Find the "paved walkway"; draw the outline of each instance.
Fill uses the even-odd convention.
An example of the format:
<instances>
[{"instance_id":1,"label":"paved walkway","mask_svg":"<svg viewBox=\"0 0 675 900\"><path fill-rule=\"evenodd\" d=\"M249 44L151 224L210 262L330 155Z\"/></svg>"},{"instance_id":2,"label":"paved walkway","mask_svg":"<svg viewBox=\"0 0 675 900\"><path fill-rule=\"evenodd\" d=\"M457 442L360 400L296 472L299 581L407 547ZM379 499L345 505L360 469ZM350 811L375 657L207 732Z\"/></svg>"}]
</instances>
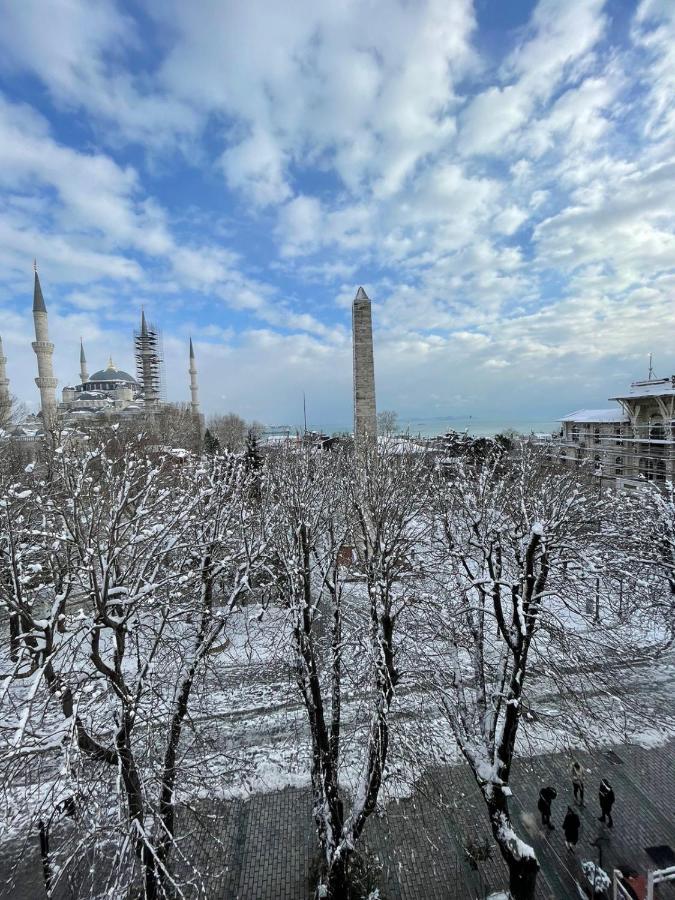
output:
<instances>
[{"instance_id":1,"label":"paved walkway","mask_svg":"<svg viewBox=\"0 0 675 900\"><path fill-rule=\"evenodd\" d=\"M609 872L614 864L645 872L651 862L644 848L666 844L675 848L675 771L674 758L675 742L652 750L628 746L577 755L586 769L586 807L581 811L582 827L576 857L566 851L561 826L567 804L572 800L567 757L557 754L539 756L516 763L512 778L514 819L519 820L524 835L535 845L542 867L537 894L543 900L577 898L575 880L581 880L580 859L597 859L597 849L590 845L600 835L603 839L603 868ZM506 885L506 870L496 850L473 871L463 850L468 840L479 842L490 837L484 806L465 765L435 770L424 781L416 798L391 804L384 815L371 818L366 831L370 864L370 887L380 886L382 899L393 900L475 900ZM208 897L214 900L304 900L309 897L316 855L309 791L289 789L275 793L255 796L249 800L215 804L201 809L199 817L183 824L186 854L205 878ZM20 858L16 886L0 888L0 897L27 900L43 897L36 841ZM552 812L556 829L550 836L539 829L536 801L540 786L552 783L559 792ZM613 830L598 823L597 788L601 777L609 778L617 796ZM16 862L18 847L5 846L0 854L0 869L6 878ZM675 898L674 884L659 887L657 900ZM59 897L73 897L77 894L65 891ZM187 896L197 895L196 886ZM93 895L87 887L83 896Z\"/></svg>"}]
</instances>

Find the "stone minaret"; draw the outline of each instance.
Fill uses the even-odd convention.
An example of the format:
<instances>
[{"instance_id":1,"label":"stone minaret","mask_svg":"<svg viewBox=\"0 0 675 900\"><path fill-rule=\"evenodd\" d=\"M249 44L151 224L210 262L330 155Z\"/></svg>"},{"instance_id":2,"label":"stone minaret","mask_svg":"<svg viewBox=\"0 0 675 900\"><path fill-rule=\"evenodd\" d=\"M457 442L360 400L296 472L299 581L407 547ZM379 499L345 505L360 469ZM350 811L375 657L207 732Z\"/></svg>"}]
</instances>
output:
<instances>
[{"instance_id":1,"label":"stone minaret","mask_svg":"<svg viewBox=\"0 0 675 900\"><path fill-rule=\"evenodd\" d=\"M82 338L80 340L81 345L80 352L80 373L81 383L85 383L89 380L89 376L87 368L87 364Z\"/></svg>"},{"instance_id":2,"label":"stone minaret","mask_svg":"<svg viewBox=\"0 0 675 900\"><path fill-rule=\"evenodd\" d=\"M359 447L370 441L376 441L377 431L374 366L371 303L363 288L359 287L352 305L353 350L354 431L355 443Z\"/></svg>"},{"instance_id":3,"label":"stone minaret","mask_svg":"<svg viewBox=\"0 0 675 900\"><path fill-rule=\"evenodd\" d=\"M189 366L191 401L191 410L194 417L196 428L196 449L199 453L202 447L205 429L204 418L200 411L196 363L192 339L190 337L189 346Z\"/></svg>"},{"instance_id":4,"label":"stone minaret","mask_svg":"<svg viewBox=\"0 0 675 900\"><path fill-rule=\"evenodd\" d=\"M6 374L6 364L7 360L4 356L3 351L2 340L0 336L0 427L4 426L8 418L11 407L11 398L9 392L9 380Z\"/></svg>"},{"instance_id":5,"label":"stone minaret","mask_svg":"<svg viewBox=\"0 0 675 900\"><path fill-rule=\"evenodd\" d=\"M190 379L191 407L192 413L197 417L200 413L197 375L197 371L194 351L192 339L190 337L189 344L189 371Z\"/></svg>"},{"instance_id":6,"label":"stone minaret","mask_svg":"<svg viewBox=\"0 0 675 900\"><path fill-rule=\"evenodd\" d=\"M57 408L56 393L57 380L53 375L52 357L55 346L49 341L47 312L35 263L34 264L35 273L34 284L33 315L36 340L32 343L32 347L37 357L38 367L38 376L35 381L40 393L43 422L46 428L52 423Z\"/></svg>"}]
</instances>

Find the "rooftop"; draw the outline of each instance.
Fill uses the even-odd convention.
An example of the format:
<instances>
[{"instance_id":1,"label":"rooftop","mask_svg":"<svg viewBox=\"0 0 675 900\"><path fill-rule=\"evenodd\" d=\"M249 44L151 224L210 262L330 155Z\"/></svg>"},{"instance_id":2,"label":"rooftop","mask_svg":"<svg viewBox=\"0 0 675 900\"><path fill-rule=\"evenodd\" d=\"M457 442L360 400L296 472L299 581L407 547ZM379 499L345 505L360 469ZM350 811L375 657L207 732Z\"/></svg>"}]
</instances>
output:
<instances>
[{"instance_id":1,"label":"rooftop","mask_svg":"<svg viewBox=\"0 0 675 900\"><path fill-rule=\"evenodd\" d=\"M137 384L136 379L128 373L118 368L110 361L107 367L92 374L89 378L87 383L98 382L127 382Z\"/></svg>"},{"instance_id":2,"label":"rooftop","mask_svg":"<svg viewBox=\"0 0 675 900\"><path fill-rule=\"evenodd\" d=\"M562 422L593 423L620 423L629 422L629 417L620 409L614 408L604 409L584 409L571 413L559 420Z\"/></svg>"},{"instance_id":3,"label":"rooftop","mask_svg":"<svg viewBox=\"0 0 675 900\"><path fill-rule=\"evenodd\" d=\"M609 399L617 400L643 398L655 396L675 396L675 375L668 378L656 379L651 379L644 381L637 381L632 383L628 392Z\"/></svg>"}]
</instances>

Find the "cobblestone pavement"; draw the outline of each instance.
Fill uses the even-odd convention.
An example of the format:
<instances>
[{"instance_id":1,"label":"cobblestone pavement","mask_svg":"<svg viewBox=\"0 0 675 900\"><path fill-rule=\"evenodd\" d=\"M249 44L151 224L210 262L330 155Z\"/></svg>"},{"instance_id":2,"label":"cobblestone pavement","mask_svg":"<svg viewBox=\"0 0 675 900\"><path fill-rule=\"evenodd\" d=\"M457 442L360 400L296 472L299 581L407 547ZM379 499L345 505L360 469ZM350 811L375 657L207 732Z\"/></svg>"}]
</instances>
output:
<instances>
[{"instance_id":1,"label":"cobblestone pavement","mask_svg":"<svg viewBox=\"0 0 675 900\"><path fill-rule=\"evenodd\" d=\"M586 770L586 806L580 811L582 826L576 856L566 851L561 827L567 804L572 802L572 790L568 775L569 757L558 754L539 755L514 764L512 811L524 835L534 844L542 866L537 893L539 900L577 898L575 880L582 880L580 860L597 858L597 849L590 845L599 835L603 840L603 869L610 871L614 864L644 872L651 863L644 848L661 845L675 846L675 771L674 760L675 741L649 750L634 745L576 754ZM479 842L490 836L484 806L465 765L437 769L426 777L414 799L391 803L384 815L371 818L366 831L372 886L378 885L385 900L473 900L505 886L506 870L496 850L473 871L463 850L468 840ZM308 790L288 789L274 793L257 795L246 801L221 802L200 808L199 816L183 822L185 855L203 876L209 898L220 900L304 900L312 895L309 887L316 858L310 796ZM0 897L27 900L43 897L36 840L32 848L25 848L17 864L18 848L5 845L0 861L5 877L16 863L17 884L0 889ZM542 785L553 784L559 792L553 808L554 831L548 836L539 827L535 801ZM609 778L617 795L612 831L598 822L597 789L601 777ZM657 900L675 898L674 884L658 887Z\"/></svg>"}]
</instances>

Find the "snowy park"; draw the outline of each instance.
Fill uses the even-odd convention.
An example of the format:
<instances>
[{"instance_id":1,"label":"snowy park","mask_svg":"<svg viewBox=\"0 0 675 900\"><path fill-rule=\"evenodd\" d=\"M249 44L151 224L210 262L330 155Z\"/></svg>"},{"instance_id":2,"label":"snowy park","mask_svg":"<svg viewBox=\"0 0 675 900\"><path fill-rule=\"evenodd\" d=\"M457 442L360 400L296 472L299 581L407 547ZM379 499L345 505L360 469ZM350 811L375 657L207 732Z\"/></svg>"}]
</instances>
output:
<instances>
[{"instance_id":1,"label":"snowy park","mask_svg":"<svg viewBox=\"0 0 675 900\"><path fill-rule=\"evenodd\" d=\"M634 496L599 489L584 470L559 469L541 447L482 442L481 453L451 457L389 450L386 442L354 452L305 448L268 453L198 455L154 448L114 428L76 443L48 448L28 466L6 461L0 487L0 600L3 604L0 858L8 897L93 897L482 898L510 890L512 898L593 896L593 867L598 865L595 896L609 896L615 866L638 877L665 865L646 851L672 846L673 636L675 513L672 494L646 483ZM614 817L598 823L600 780L613 784ZM586 793L584 806L573 796L570 766L577 759ZM553 788L549 829L540 791ZM567 823L577 817L576 838L570 845ZM663 884L657 897L672 896L672 885Z\"/></svg>"}]
</instances>

